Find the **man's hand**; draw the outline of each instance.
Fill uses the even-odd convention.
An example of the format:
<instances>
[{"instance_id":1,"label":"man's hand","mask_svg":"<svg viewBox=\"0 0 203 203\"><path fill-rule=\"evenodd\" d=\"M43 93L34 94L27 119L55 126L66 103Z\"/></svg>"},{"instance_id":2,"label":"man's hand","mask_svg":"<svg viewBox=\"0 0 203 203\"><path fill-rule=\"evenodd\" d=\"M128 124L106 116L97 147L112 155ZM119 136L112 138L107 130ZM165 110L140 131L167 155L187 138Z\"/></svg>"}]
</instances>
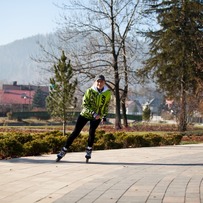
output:
<instances>
[{"instance_id":1,"label":"man's hand","mask_svg":"<svg viewBox=\"0 0 203 203\"><path fill-rule=\"evenodd\" d=\"M96 113L95 112L93 116L96 120L100 119L100 115Z\"/></svg>"},{"instance_id":2,"label":"man's hand","mask_svg":"<svg viewBox=\"0 0 203 203\"><path fill-rule=\"evenodd\" d=\"M104 124L105 124L107 120L106 121L106 117L103 117L101 123Z\"/></svg>"},{"instance_id":3,"label":"man's hand","mask_svg":"<svg viewBox=\"0 0 203 203\"><path fill-rule=\"evenodd\" d=\"M97 120L100 119L100 115L98 115L94 118Z\"/></svg>"}]
</instances>

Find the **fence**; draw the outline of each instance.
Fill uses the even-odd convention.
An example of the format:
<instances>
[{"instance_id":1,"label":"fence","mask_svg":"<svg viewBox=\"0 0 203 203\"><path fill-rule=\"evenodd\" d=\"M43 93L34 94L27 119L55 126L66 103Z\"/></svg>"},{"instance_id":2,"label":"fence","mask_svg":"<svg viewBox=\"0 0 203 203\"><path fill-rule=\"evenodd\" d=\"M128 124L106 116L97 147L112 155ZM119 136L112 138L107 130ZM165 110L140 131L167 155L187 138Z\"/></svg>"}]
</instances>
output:
<instances>
[{"instance_id":1,"label":"fence","mask_svg":"<svg viewBox=\"0 0 203 203\"><path fill-rule=\"evenodd\" d=\"M45 111L41 112L12 112L10 116L11 116L12 119L26 119L30 118L45 119L45 120L50 118L51 117L49 113ZM142 121L142 116L140 115L127 115L127 119L130 120L138 121ZM71 118L76 119L78 116L80 112L68 112L68 114ZM116 115L111 113L109 114L108 114L107 118L109 118L114 119ZM121 116L122 118L122 115Z\"/></svg>"}]
</instances>

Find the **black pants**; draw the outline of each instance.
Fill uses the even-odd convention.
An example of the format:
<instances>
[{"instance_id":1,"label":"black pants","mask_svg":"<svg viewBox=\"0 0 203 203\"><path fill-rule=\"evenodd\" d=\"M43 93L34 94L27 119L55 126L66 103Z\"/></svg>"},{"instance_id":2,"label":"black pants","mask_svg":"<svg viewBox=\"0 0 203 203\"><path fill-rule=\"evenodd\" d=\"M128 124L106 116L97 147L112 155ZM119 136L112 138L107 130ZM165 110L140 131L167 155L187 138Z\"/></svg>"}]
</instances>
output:
<instances>
[{"instance_id":1,"label":"black pants","mask_svg":"<svg viewBox=\"0 0 203 203\"><path fill-rule=\"evenodd\" d=\"M89 120L90 122L89 133L88 142L88 146L91 147L92 147L94 142L95 136L95 132L100 123L101 119L95 120L90 120L80 115L79 116L78 118L74 129L70 136L68 137L64 147L66 147L68 149L73 142L75 138L79 135L84 126L86 125Z\"/></svg>"}]
</instances>

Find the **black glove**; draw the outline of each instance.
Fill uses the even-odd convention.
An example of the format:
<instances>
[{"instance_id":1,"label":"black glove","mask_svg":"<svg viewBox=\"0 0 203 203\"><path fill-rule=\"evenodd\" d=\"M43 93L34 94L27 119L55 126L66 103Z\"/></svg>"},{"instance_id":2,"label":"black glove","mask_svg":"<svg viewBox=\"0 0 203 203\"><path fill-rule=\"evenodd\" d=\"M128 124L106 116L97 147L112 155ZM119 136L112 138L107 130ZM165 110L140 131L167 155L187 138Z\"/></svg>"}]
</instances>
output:
<instances>
[{"instance_id":1,"label":"black glove","mask_svg":"<svg viewBox=\"0 0 203 203\"><path fill-rule=\"evenodd\" d=\"M103 117L102 120L103 125L107 120L106 117Z\"/></svg>"}]
</instances>

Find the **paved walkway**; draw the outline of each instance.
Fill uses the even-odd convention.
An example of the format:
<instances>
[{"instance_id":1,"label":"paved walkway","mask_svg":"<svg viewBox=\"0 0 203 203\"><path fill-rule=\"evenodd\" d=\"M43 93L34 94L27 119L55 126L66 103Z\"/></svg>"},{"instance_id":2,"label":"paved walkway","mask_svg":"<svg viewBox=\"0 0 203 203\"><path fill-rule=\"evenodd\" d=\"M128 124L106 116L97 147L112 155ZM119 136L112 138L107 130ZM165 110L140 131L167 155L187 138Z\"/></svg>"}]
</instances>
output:
<instances>
[{"instance_id":1,"label":"paved walkway","mask_svg":"<svg viewBox=\"0 0 203 203\"><path fill-rule=\"evenodd\" d=\"M97 151L93 151L93 157L87 165L85 162L84 153L79 152L67 154L59 163L55 162L56 155L47 155L36 157L26 157L8 160L0 160L0 203L31 203L35 202L44 203L49 203L53 202L58 203L116 203L191 203L203 203L203 143L196 145L173 146L161 147L141 148Z\"/></svg>"}]
</instances>

